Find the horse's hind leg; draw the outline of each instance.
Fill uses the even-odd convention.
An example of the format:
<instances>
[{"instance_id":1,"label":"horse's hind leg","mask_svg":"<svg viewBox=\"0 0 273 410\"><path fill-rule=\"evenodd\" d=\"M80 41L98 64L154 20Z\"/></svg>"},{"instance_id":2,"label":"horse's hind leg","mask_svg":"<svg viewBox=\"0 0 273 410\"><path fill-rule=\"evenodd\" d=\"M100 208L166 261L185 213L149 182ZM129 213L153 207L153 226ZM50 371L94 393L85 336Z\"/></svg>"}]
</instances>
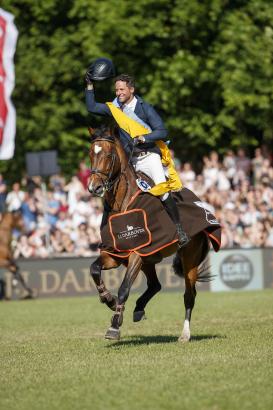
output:
<instances>
[{"instance_id":1,"label":"horse's hind leg","mask_svg":"<svg viewBox=\"0 0 273 410\"><path fill-rule=\"evenodd\" d=\"M178 340L182 342L186 342L190 340L191 335L190 330L190 323L191 319L192 311L194 307L196 294L196 289L195 285L198 278L198 266L201 262L203 245L202 235L192 238L191 242L184 248L179 251L179 253L176 257L176 269L179 269L179 262L178 255L179 255L181 263L180 267L183 271L183 275L185 279L185 291L184 295L185 317L182 333Z\"/></svg>"},{"instance_id":2,"label":"horse's hind leg","mask_svg":"<svg viewBox=\"0 0 273 410\"><path fill-rule=\"evenodd\" d=\"M118 299L115 312L111 320L111 326L107 331L105 337L107 339L116 340L120 340L120 331L119 329L122 324L123 320L123 314L125 307L125 303L129 296L130 291L131 287L139 272L142 264L142 260L140 256L136 254L131 254L129 257L127 269L123 280L118 292Z\"/></svg>"},{"instance_id":3,"label":"horse's hind leg","mask_svg":"<svg viewBox=\"0 0 273 410\"><path fill-rule=\"evenodd\" d=\"M185 278L185 289L184 298L185 314L185 318L182 333L180 337L179 336L179 341L185 342L189 341L191 336L190 329L190 324L192 311L194 307L196 294L196 289L195 284L197 279L198 271L198 267L193 267L195 268L190 269Z\"/></svg>"},{"instance_id":4,"label":"horse's hind leg","mask_svg":"<svg viewBox=\"0 0 273 410\"><path fill-rule=\"evenodd\" d=\"M153 296L161 290L161 285L158 279L156 272L155 265L153 264L145 264L147 265L143 265L142 270L145 275L147 279L147 290L137 299L135 308L133 314L133 321L136 322L140 321L141 319L145 318L145 310L144 310L147 304Z\"/></svg>"},{"instance_id":5,"label":"horse's hind leg","mask_svg":"<svg viewBox=\"0 0 273 410\"><path fill-rule=\"evenodd\" d=\"M27 285L20 271L19 266L14 263L12 263L9 267L9 268L13 275L16 280L21 284L23 288L27 293L24 299L32 299L33 297L33 290L29 287Z\"/></svg>"},{"instance_id":6,"label":"horse's hind leg","mask_svg":"<svg viewBox=\"0 0 273 410\"><path fill-rule=\"evenodd\" d=\"M109 269L118 267L121 264L106 253L101 253L101 255L91 264L90 269L90 273L94 281L99 294L99 296L101 303L105 303L111 310L116 311L116 305L117 297L111 294L111 292L106 288L101 276L101 269Z\"/></svg>"}]
</instances>

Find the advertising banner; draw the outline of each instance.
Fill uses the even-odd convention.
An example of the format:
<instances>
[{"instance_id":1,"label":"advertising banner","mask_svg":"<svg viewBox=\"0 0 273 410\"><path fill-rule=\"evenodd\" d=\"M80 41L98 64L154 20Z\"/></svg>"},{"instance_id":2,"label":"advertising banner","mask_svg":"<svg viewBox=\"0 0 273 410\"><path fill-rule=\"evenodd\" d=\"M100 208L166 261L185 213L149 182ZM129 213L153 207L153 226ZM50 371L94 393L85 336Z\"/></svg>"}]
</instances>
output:
<instances>
[{"instance_id":1,"label":"advertising banner","mask_svg":"<svg viewBox=\"0 0 273 410\"><path fill-rule=\"evenodd\" d=\"M273 248L268 248L263 250L263 256L264 276L264 287L267 288L273 288Z\"/></svg>"},{"instance_id":2,"label":"advertising banner","mask_svg":"<svg viewBox=\"0 0 273 410\"><path fill-rule=\"evenodd\" d=\"M95 258L57 258L55 259L22 259L18 261L22 275L27 285L33 289L35 294L38 298L59 297L84 296L97 295L97 291L92 278L90 276L90 266L93 262ZM156 266L157 275L162 286L162 290L181 292L181 297L184 292L184 279L174 274L172 267L172 256ZM19 299L27 295L18 282L15 286L13 275L4 269L0 269L0 285L5 286L5 294L8 299ZM102 276L108 290L116 294L124 276L125 270L124 266L117 269L102 271ZM142 293L147 287L147 282L144 274L140 272L132 287L132 292ZM197 283L197 290L209 290L209 283Z\"/></svg>"},{"instance_id":3,"label":"advertising banner","mask_svg":"<svg viewBox=\"0 0 273 410\"><path fill-rule=\"evenodd\" d=\"M263 280L263 265L262 250L258 249L234 249L230 250L222 250L218 253L211 253L211 259L210 261L212 274L216 276L211 283L211 291L225 291L248 290L262 289L264 285Z\"/></svg>"}]
</instances>

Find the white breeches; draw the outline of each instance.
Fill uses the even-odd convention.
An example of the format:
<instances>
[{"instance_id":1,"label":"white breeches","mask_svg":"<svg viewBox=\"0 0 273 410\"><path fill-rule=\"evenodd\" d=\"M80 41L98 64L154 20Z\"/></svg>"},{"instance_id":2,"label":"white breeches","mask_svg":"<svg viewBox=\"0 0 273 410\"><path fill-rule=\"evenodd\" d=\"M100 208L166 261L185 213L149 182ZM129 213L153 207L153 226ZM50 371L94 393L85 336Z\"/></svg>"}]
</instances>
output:
<instances>
[{"instance_id":1,"label":"white breeches","mask_svg":"<svg viewBox=\"0 0 273 410\"><path fill-rule=\"evenodd\" d=\"M152 179L156 185L162 182L166 182L166 177L168 174L167 168L162 165L161 158L159 154L155 153L150 153L145 156L141 157L133 157L132 160L133 165L136 171L140 171L144 173ZM159 197L163 200L167 199L169 194L167 193Z\"/></svg>"}]
</instances>

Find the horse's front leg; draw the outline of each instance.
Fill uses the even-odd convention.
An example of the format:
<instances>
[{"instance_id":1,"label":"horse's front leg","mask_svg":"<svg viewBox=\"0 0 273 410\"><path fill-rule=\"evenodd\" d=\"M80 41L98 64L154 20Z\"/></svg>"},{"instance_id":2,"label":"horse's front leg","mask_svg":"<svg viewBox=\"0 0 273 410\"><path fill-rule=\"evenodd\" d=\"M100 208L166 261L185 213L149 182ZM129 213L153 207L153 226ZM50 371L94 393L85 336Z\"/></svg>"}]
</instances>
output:
<instances>
[{"instance_id":1,"label":"horse's front leg","mask_svg":"<svg viewBox=\"0 0 273 410\"><path fill-rule=\"evenodd\" d=\"M107 331L105 337L107 339L116 340L120 340L120 329L119 329L122 324L123 320L123 314L125 307L125 303L129 296L130 291L131 287L139 272L141 268L142 264L142 260L140 256L136 254L131 254L129 258L128 263L127 269L123 280L118 292L118 299L115 312L111 320L111 326Z\"/></svg>"},{"instance_id":2,"label":"horse's front leg","mask_svg":"<svg viewBox=\"0 0 273 410\"><path fill-rule=\"evenodd\" d=\"M110 292L106 287L102 279L101 274L101 270L103 269L107 270L108 269L116 268L121 264L105 252L102 252L100 256L94 261L90 267L90 273L93 279L99 294L99 296L101 303L105 303L111 310L115 311L116 309L117 297Z\"/></svg>"},{"instance_id":3,"label":"horse's front leg","mask_svg":"<svg viewBox=\"0 0 273 410\"><path fill-rule=\"evenodd\" d=\"M153 264L147 264L143 265L142 270L144 273L147 279L147 290L137 299L135 308L133 314L133 322L137 322L145 318L145 310L144 310L147 304L153 296L161 290L161 285L158 279L156 272L155 265Z\"/></svg>"}]
</instances>

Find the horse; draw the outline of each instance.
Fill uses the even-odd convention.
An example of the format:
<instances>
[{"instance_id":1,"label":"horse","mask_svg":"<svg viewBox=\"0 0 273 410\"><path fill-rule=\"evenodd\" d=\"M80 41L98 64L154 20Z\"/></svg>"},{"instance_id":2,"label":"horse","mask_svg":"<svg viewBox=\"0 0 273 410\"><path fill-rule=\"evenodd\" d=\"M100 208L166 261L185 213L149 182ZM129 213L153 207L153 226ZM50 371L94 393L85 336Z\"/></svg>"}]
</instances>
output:
<instances>
[{"instance_id":1,"label":"horse","mask_svg":"<svg viewBox=\"0 0 273 410\"><path fill-rule=\"evenodd\" d=\"M13 255L11 243L12 239L12 233L14 229L23 230L24 226L23 219L20 211L14 211L10 212L5 212L1 214L0 221L0 268L6 268L12 273L16 283L19 281L26 292L24 299L30 299L33 297L33 293L32 289L27 286L18 266L14 260Z\"/></svg>"},{"instance_id":2,"label":"horse","mask_svg":"<svg viewBox=\"0 0 273 410\"><path fill-rule=\"evenodd\" d=\"M120 330L123 320L123 314L132 284L141 270L147 278L147 290L137 299L133 315L133 321L137 322L145 318L145 308L148 302L162 289L156 273L155 264L159 262L166 257L175 254L173 265L175 273L183 277L185 281L184 303L185 309L185 317L182 332L177 341L187 342L191 339L190 322L196 296L196 282L210 280L210 274L202 269L202 262L206 260L209 250L209 241L207 235L203 232L199 232L191 238L190 242L184 248L178 249L177 240L155 254L143 257L133 252L129 254L128 258L123 258L107 253L101 248L99 257L90 265L90 274L93 279L99 295L100 301L105 304L114 312L108 329L105 335L105 339L120 340ZM91 144L89 154L91 165L88 189L91 194L103 199L111 211L123 212L127 207L129 203L139 189L136 182L136 173L130 160L124 150L118 137L108 130L99 131L95 130L90 131L91 137ZM113 295L106 287L102 278L101 271L116 268L122 264L127 268L117 295ZM106 223L105 213L101 227ZM157 197L153 200L160 201Z\"/></svg>"}]
</instances>

